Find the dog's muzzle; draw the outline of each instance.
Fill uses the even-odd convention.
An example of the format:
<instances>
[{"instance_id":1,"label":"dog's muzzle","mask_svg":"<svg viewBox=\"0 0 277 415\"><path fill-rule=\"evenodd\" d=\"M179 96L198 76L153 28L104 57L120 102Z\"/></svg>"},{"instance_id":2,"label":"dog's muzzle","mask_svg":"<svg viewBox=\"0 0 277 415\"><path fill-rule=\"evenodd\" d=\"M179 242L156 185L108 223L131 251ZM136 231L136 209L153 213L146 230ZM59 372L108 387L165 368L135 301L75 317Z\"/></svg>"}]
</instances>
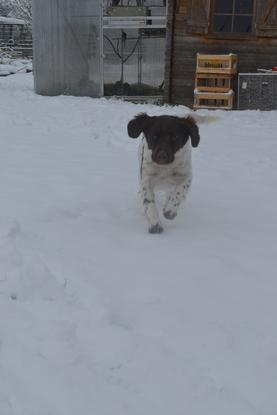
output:
<instances>
[{"instance_id":1,"label":"dog's muzzle","mask_svg":"<svg viewBox=\"0 0 277 415\"><path fill-rule=\"evenodd\" d=\"M168 152L163 149L160 149L152 154L152 158L154 162L158 163L156 164L165 165L171 163L174 161L174 155L169 154Z\"/></svg>"}]
</instances>

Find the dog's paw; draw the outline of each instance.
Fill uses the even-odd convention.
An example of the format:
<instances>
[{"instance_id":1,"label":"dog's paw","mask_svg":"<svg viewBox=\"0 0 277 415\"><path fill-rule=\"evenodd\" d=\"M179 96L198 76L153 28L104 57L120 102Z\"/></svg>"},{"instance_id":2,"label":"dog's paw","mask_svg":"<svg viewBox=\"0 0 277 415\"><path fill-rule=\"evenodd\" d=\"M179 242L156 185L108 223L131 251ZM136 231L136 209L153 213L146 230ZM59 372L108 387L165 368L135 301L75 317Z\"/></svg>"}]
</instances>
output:
<instances>
[{"instance_id":1,"label":"dog's paw","mask_svg":"<svg viewBox=\"0 0 277 415\"><path fill-rule=\"evenodd\" d=\"M163 227L159 224L155 224L157 225L153 225L149 227L149 233L154 234L159 234L163 232Z\"/></svg>"},{"instance_id":2,"label":"dog's paw","mask_svg":"<svg viewBox=\"0 0 277 415\"><path fill-rule=\"evenodd\" d=\"M163 211L163 214L166 219L171 220L172 220L177 216L177 212L175 212L171 210L165 210L167 211Z\"/></svg>"}]
</instances>

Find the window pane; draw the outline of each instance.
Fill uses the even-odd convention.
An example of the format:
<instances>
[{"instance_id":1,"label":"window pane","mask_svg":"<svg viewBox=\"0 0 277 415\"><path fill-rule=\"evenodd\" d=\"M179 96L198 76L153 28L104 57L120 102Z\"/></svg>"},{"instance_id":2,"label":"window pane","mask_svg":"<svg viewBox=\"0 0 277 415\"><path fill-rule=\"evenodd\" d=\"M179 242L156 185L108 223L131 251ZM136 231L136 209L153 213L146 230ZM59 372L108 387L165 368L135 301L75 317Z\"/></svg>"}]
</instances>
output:
<instances>
[{"instance_id":1,"label":"window pane","mask_svg":"<svg viewBox=\"0 0 277 415\"><path fill-rule=\"evenodd\" d=\"M252 16L235 16L234 19L234 27L233 31L239 33L248 33L252 31Z\"/></svg>"},{"instance_id":2,"label":"window pane","mask_svg":"<svg viewBox=\"0 0 277 415\"><path fill-rule=\"evenodd\" d=\"M235 0L215 0L215 13L232 13L233 11L233 1Z\"/></svg>"},{"instance_id":3,"label":"window pane","mask_svg":"<svg viewBox=\"0 0 277 415\"><path fill-rule=\"evenodd\" d=\"M235 13L244 14L252 14L253 12L253 0L235 0Z\"/></svg>"},{"instance_id":4,"label":"window pane","mask_svg":"<svg viewBox=\"0 0 277 415\"><path fill-rule=\"evenodd\" d=\"M217 15L215 16L214 17L214 32L231 32L232 28L232 16L224 15Z\"/></svg>"}]
</instances>

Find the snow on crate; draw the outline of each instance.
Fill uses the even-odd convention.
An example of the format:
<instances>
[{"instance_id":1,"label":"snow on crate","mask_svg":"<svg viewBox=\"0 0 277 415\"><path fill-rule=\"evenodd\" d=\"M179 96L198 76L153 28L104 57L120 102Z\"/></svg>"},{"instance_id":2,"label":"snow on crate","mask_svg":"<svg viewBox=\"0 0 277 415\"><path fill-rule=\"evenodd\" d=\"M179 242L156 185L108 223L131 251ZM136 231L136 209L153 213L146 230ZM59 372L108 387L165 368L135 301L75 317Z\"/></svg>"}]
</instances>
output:
<instances>
[{"instance_id":1,"label":"snow on crate","mask_svg":"<svg viewBox=\"0 0 277 415\"><path fill-rule=\"evenodd\" d=\"M191 193L174 223L168 223L163 235L153 237L146 232L138 194L137 140L130 140L126 130L127 123L138 113L184 115L192 113L187 107L134 104L114 100L68 97L43 97L34 94L32 74L18 74L0 79L0 121L2 128L0 136L0 315L0 415L75 415L79 413L101 415L119 414L200 415L204 414L225 415L275 415L277 404L276 392L277 330L274 318L277 312L276 179L277 142L273 133L277 128L276 112L244 111L197 111L193 113L199 123L201 139L199 148L193 154L193 180Z\"/></svg>"}]
</instances>

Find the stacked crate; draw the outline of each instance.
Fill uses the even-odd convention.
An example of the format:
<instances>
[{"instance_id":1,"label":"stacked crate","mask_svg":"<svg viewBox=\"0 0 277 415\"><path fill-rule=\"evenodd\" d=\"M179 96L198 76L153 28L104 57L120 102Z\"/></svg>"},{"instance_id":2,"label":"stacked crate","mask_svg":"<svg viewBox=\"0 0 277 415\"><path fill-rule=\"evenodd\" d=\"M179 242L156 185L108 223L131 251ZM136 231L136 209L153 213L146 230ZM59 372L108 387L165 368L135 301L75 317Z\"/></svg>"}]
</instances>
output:
<instances>
[{"instance_id":1,"label":"stacked crate","mask_svg":"<svg viewBox=\"0 0 277 415\"><path fill-rule=\"evenodd\" d=\"M237 72L237 55L233 54L223 55L215 55L197 54L197 63L195 79L194 102L194 108L197 109L203 108L214 109L233 109L234 93L232 86L232 80Z\"/></svg>"}]
</instances>

